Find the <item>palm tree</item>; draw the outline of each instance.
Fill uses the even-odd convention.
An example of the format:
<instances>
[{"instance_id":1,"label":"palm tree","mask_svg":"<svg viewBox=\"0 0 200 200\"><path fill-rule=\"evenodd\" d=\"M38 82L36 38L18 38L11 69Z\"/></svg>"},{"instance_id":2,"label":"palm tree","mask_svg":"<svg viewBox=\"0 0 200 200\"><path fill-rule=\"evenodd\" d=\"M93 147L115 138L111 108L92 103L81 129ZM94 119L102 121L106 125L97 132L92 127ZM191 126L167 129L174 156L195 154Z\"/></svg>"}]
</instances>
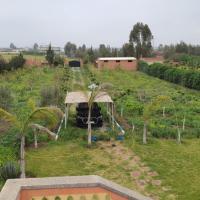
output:
<instances>
[{"instance_id":1,"label":"palm tree","mask_svg":"<svg viewBox=\"0 0 200 200\"><path fill-rule=\"evenodd\" d=\"M25 138L27 130L30 128L34 129L35 146L37 143L36 130L47 133L50 137L56 139L56 134L51 131L51 129L56 127L59 121L63 116L62 112L59 108L55 107L40 107L42 108L37 108L32 112L28 115L27 119L23 122L18 121L16 117L10 113L0 108L0 119L12 123L19 128L20 132L21 143L20 146L20 160L21 178L25 178L25 148L24 150L25 144ZM46 122L46 127L40 124L42 122Z\"/></svg>"},{"instance_id":2,"label":"palm tree","mask_svg":"<svg viewBox=\"0 0 200 200\"><path fill-rule=\"evenodd\" d=\"M88 87L91 89L91 93L89 97L88 104L88 122L87 120L88 126L88 146L91 146L92 140L91 141L92 135L91 118L91 113L93 104L95 101L96 97L100 95L100 93L104 91L110 87L111 87L111 84L107 83L102 84L98 85L93 84Z\"/></svg>"}]
</instances>

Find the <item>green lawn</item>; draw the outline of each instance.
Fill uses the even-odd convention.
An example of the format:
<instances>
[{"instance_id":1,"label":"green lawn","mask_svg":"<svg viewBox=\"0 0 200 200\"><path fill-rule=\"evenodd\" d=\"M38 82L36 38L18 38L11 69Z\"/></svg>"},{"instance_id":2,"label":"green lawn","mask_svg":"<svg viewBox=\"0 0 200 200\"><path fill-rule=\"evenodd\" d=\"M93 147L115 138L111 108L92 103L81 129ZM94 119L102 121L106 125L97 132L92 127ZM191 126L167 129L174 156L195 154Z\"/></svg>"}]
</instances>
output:
<instances>
[{"instance_id":1,"label":"green lawn","mask_svg":"<svg viewBox=\"0 0 200 200\"><path fill-rule=\"evenodd\" d=\"M187 139L189 140L184 140L183 144L178 145L175 141L161 140L154 140L147 145L141 145L137 142L131 143L129 139L129 147L141 157L151 168L155 170L159 173L160 177L164 182L167 185L171 186L172 192L178 195L177 199L182 200L198 200L200 196L200 178L199 174L200 164L200 139Z\"/></svg>"}]
</instances>

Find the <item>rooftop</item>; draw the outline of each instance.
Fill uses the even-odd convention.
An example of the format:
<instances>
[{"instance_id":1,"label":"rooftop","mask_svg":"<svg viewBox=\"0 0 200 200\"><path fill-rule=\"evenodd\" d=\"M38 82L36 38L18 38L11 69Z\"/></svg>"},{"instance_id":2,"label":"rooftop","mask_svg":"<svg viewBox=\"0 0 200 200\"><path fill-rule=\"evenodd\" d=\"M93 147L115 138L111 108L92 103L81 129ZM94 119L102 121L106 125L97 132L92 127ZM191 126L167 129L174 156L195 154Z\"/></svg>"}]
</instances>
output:
<instances>
[{"instance_id":1,"label":"rooftop","mask_svg":"<svg viewBox=\"0 0 200 200\"><path fill-rule=\"evenodd\" d=\"M109 61L115 60L113 61L118 60L136 60L136 58L134 57L102 57L97 59L100 61L109 60L107 61L111 60Z\"/></svg>"}]
</instances>

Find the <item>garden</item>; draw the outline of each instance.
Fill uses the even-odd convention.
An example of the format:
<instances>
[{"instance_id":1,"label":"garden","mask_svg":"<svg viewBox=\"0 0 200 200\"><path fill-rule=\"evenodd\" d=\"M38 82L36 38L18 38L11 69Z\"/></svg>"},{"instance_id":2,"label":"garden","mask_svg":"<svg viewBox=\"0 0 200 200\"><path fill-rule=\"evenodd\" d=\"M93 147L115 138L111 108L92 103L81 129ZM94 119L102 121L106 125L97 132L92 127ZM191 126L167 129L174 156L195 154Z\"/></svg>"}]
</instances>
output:
<instances>
[{"instance_id":1,"label":"garden","mask_svg":"<svg viewBox=\"0 0 200 200\"><path fill-rule=\"evenodd\" d=\"M109 83L113 86L106 91L112 96L115 103L115 118L123 127L125 131L124 141L115 141L120 131L116 127L114 131L108 127L103 132L99 130L92 130L92 134L102 139L98 142L93 142L92 148L87 148L87 130L75 127L75 109L72 107L67 128L62 127L57 141L53 140L46 134L38 134L38 141L37 148L35 148L34 131L27 128L25 140L25 149L26 173L27 177L40 177L95 174L114 181L122 185L157 199L198 199L199 195L200 179L198 175L200 151L199 139L200 133L199 115L200 97L199 91L190 89L149 76L141 72L128 72L118 69L114 71L105 70L99 71L91 66L85 66L79 71L73 71L67 67L21 68L0 75L0 107L14 115L21 126L14 126L10 120L6 123L1 118L0 123L5 125L0 127L1 131L0 138L0 165L8 168L13 162L16 166L12 175L18 176L19 171L18 166L20 143L20 128L35 108L45 108L54 105L64 111L64 99L67 91L84 89L91 83ZM52 120L40 114L36 121L54 132L58 129L59 123L52 124ZM1 176L0 182L2 186L6 177ZM106 111L102 108L104 118ZM51 112L46 112L51 116Z\"/></svg>"}]
</instances>

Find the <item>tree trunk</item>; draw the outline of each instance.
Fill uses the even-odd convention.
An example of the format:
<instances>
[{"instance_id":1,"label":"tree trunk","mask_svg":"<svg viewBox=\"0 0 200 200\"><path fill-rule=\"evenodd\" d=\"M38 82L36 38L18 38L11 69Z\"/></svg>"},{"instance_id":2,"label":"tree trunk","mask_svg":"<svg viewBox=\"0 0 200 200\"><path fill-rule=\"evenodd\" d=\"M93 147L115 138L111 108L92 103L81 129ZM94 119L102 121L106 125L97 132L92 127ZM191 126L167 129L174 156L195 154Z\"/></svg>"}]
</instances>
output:
<instances>
[{"instance_id":1,"label":"tree trunk","mask_svg":"<svg viewBox=\"0 0 200 200\"><path fill-rule=\"evenodd\" d=\"M88 146L91 146L92 139L91 138L92 134L91 136L91 108L89 105L88 114Z\"/></svg>"},{"instance_id":2,"label":"tree trunk","mask_svg":"<svg viewBox=\"0 0 200 200\"><path fill-rule=\"evenodd\" d=\"M20 166L21 174L21 178L25 178L26 177L25 172L25 148L24 150L25 146L25 136L23 135L21 136L21 140L20 155Z\"/></svg>"},{"instance_id":3,"label":"tree trunk","mask_svg":"<svg viewBox=\"0 0 200 200\"><path fill-rule=\"evenodd\" d=\"M37 138L37 134L35 130L34 133L34 144L35 148L38 148Z\"/></svg>"},{"instance_id":4,"label":"tree trunk","mask_svg":"<svg viewBox=\"0 0 200 200\"><path fill-rule=\"evenodd\" d=\"M145 120L144 124L143 133L143 144L147 144L147 124Z\"/></svg>"},{"instance_id":5,"label":"tree trunk","mask_svg":"<svg viewBox=\"0 0 200 200\"><path fill-rule=\"evenodd\" d=\"M163 117L165 117L165 107L163 107Z\"/></svg>"},{"instance_id":6,"label":"tree trunk","mask_svg":"<svg viewBox=\"0 0 200 200\"><path fill-rule=\"evenodd\" d=\"M184 115L182 130L184 131L185 129L185 123L186 119Z\"/></svg>"},{"instance_id":7,"label":"tree trunk","mask_svg":"<svg viewBox=\"0 0 200 200\"><path fill-rule=\"evenodd\" d=\"M179 128L178 129L178 138L177 139L178 143L181 143L181 132Z\"/></svg>"}]
</instances>

